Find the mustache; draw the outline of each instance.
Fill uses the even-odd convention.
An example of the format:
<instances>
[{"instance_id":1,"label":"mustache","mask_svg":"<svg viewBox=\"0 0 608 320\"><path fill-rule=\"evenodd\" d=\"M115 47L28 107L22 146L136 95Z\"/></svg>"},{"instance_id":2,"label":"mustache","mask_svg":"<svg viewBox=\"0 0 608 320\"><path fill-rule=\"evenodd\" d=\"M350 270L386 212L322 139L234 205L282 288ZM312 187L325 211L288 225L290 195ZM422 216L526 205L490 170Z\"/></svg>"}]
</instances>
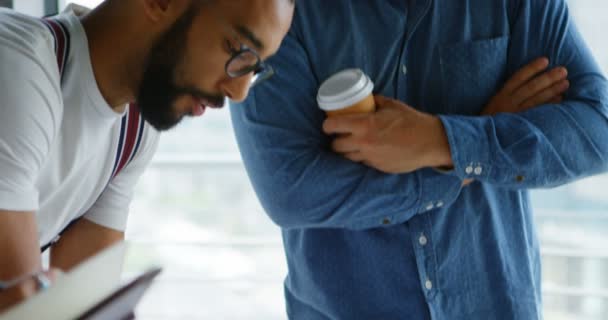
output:
<instances>
[{"instance_id":1,"label":"mustache","mask_svg":"<svg viewBox=\"0 0 608 320\"><path fill-rule=\"evenodd\" d=\"M220 94L216 95L206 93L196 88L190 87L184 87L177 90L178 95L184 94L193 96L197 99L206 101L213 105L212 107L220 108L224 106L224 104L226 97Z\"/></svg>"}]
</instances>

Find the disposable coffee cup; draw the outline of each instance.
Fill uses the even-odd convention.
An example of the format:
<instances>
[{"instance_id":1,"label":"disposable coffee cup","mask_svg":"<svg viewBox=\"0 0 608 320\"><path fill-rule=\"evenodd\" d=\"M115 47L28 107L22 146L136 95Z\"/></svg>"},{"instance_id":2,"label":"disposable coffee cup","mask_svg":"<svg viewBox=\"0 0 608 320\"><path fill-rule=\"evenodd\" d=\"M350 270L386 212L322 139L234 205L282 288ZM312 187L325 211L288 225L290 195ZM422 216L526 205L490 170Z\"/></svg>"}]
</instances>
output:
<instances>
[{"instance_id":1,"label":"disposable coffee cup","mask_svg":"<svg viewBox=\"0 0 608 320\"><path fill-rule=\"evenodd\" d=\"M369 113L375 111L375 103L373 95L374 84L368 76L360 69L347 69L335 74L323 82L318 92L317 101L320 108L330 117L339 115L352 114Z\"/></svg>"}]
</instances>

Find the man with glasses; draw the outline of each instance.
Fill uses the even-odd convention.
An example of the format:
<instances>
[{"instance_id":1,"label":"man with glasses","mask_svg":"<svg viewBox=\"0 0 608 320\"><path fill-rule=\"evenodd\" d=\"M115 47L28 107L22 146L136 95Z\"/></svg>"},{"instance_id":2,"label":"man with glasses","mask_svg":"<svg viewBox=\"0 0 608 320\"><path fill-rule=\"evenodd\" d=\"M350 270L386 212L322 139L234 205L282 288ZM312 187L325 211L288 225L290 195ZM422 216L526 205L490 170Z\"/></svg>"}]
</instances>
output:
<instances>
[{"instance_id":1,"label":"man with glasses","mask_svg":"<svg viewBox=\"0 0 608 320\"><path fill-rule=\"evenodd\" d=\"M41 271L41 251L51 246L50 267L66 270L105 247L123 239L129 205L135 183L155 152L160 131L171 129L187 116L201 116L207 108L221 108L226 98L236 101L244 100L251 86L267 78L273 71L262 62L277 50L291 23L295 0L107 0L92 12L73 5L61 16L43 20L2 9L0 13L0 159L0 311L51 283L47 276L53 273Z\"/></svg>"},{"instance_id":2,"label":"man with glasses","mask_svg":"<svg viewBox=\"0 0 608 320\"><path fill-rule=\"evenodd\" d=\"M608 84L574 25L565 0L439 0L401 1L308 0L298 3L293 25L277 55L270 60L277 73L271 80L256 88L242 106L231 108L233 124L248 173L267 213L282 229L289 272L284 284L289 319L450 319L542 319L540 256L527 189L558 186L606 170L608 162ZM320 83L338 71L360 67L374 82L376 96L376 113L327 119L315 100Z\"/></svg>"}]
</instances>

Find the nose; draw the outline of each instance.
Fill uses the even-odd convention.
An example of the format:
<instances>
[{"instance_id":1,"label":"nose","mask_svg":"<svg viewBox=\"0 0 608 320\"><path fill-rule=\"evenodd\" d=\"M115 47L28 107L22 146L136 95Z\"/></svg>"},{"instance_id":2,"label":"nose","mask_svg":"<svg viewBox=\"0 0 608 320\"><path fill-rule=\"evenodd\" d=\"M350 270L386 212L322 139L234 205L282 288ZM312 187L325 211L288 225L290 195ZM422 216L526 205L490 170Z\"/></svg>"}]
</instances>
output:
<instances>
[{"instance_id":1,"label":"nose","mask_svg":"<svg viewBox=\"0 0 608 320\"><path fill-rule=\"evenodd\" d=\"M220 88L225 96L231 100L235 102L241 102L246 99L250 88L251 82L253 75L249 74L244 76L236 78L229 78L225 80L221 83Z\"/></svg>"}]
</instances>

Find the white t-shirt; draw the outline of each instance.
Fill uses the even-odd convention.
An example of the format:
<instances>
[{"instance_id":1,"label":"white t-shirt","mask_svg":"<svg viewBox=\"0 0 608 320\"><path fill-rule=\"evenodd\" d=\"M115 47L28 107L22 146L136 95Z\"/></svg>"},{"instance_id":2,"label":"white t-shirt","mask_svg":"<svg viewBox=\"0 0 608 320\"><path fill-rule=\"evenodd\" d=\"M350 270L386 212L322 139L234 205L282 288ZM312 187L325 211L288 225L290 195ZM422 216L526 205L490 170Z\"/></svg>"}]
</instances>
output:
<instances>
[{"instance_id":1,"label":"white t-shirt","mask_svg":"<svg viewBox=\"0 0 608 320\"><path fill-rule=\"evenodd\" d=\"M38 19L3 9L0 12L0 209L14 211L35 211L37 219L40 245L47 244L66 226L74 219L81 216L100 225L121 231L125 229L129 205L135 184L154 154L158 143L159 133L146 123L138 153L124 169L109 183L116 156L123 114L115 113L103 98L95 81L85 32L76 14L71 10L61 15L60 19L69 31L71 44L62 86L54 48L54 40L48 28Z\"/></svg>"}]
</instances>

